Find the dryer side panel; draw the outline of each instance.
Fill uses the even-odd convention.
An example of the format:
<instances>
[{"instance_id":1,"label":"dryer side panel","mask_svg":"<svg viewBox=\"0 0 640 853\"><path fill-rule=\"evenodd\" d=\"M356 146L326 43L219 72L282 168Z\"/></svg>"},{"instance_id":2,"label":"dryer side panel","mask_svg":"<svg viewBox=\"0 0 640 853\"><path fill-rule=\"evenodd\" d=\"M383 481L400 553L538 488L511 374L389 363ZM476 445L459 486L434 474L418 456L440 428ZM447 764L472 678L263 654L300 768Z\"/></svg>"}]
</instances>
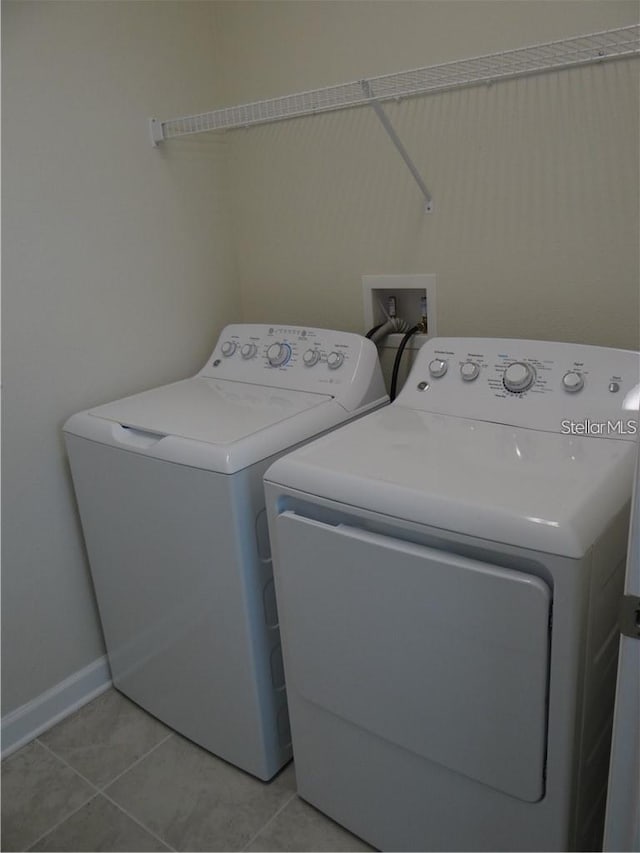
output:
<instances>
[{"instance_id":1,"label":"dryer side panel","mask_svg":"<svg viewBox=\"0 0 640 853\"><path fill-rule=\"evenodd\" d=\"M275 579L287 652L287 684L308 701L416 755L527 802L536 802L543 796L546 750L551 590L540 578L341 524L334 527L285 510L276 518L279 558Z\"/></svg>"}]
</instances>

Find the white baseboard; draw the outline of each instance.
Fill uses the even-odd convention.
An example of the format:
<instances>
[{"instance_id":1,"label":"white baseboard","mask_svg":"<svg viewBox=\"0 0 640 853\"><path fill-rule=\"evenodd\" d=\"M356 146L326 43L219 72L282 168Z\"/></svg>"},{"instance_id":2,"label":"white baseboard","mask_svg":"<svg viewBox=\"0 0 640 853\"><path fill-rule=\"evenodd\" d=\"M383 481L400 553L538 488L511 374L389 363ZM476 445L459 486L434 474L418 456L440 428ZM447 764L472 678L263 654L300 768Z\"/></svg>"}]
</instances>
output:
<instances>
[{"instance_id":1,"label":"white baseboard","mask_svg":"<svg viewBox=\"0 0 640 853\"><path fill-rule=\"evenodd\" d=\"M6 757L103 692L111 686L111 676L106 654L70 676L29 702L2 717L1 724L2 758Z\"/></svg>"}]
</instances>

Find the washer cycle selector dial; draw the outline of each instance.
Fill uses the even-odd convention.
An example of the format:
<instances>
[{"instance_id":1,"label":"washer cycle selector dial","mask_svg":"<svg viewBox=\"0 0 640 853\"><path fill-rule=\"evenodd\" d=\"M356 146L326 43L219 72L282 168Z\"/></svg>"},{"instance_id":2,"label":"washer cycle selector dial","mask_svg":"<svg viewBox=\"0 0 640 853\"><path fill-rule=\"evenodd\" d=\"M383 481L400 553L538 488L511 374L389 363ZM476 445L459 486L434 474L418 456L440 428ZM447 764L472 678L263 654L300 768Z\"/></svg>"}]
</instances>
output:
<instances>
[{"instance_id":1,"label":"washer cycle selector dial","mask_svg":"<svg viewBox=\"0 0 640 853\"><path fill-rule=\"evenodd\" d=\"M503 380L506 389L514 393L521 393L529 389L533 384L536 378L536 372L533 366L524 362L514 362L505 369Z\"/></svg>"},{"instance_id":2,"label":"washer cycle selector dial","mask_svg":"<svg viewBox=\"0 0 640 853\"><path fill-rule=\"evenodd\" d=\"M320 357L320 351L313 349L307 349L303 355L303 361L306 366L310 367L315 365L319 361Z\"/></svg>"},{"instance_id":3,"label":"washer cycle selector dial","mask_svg":"<svg viewBox=\"0 0 640 853\"><path fill-rule=\"evenodd\" d=\"M569 371L562 377L562 383L563 387L567 392L574 393L580 391L584 386L584 376L578 371Z\"/></svg>"},{"instance_id":4,"label":"washer cycle selector dial","mask_svg":"<svg viewBox=\"0 0 640 853\"><path fill-rule=\"evenodd\" d=\"M443 359L436 358L429 362L428 368L430 375L435 378L439 378L443 377L446 373L448 368L448 364L447 360Z\"/></svg>"},{"instance_id":5,"label":"washer cycle selector dial","mask_svg":"<svg viewBox=\"0 0 640 853\"><path fill-rule=\"evenodd\" d=\"M236 350L237 346L235 342L231 341L227 341L222 344L221 351L224 357L228 357L232 356Z\"/></svg>"},{"instance_id":6,"label":"washer cycle selector dial","mask_svg":"<svg viewBox=\"0 0 640 853\"><path fill-rule=\"evenodd\" d=\"M344 355L339 352L334 351L329 354L327 358L327 362L328 368L333 370L339 368L342 364L344 360Z\"/></svg>"},{"instance_id":7,"label":"washer cycle selector dial","mask_svg":"<svg viewBox=\"0 0 640 853\"><path fill-rule=\"evenodd\" d=\"M291 349L289 345L285 343L276 342L268 347L266 354L269 364L274 367L282 366L287 363L291 355Z\"/></svg>"},{"instance_id":8,"label":"washer cycle selector dial","mask_svg":"<svg viewBox=\"0 0 640 853\"><path fill-rule=\"evenodd\" d=\"M476 362L466 361L460 367L460 373L463 380L469 382L475 380L478 376L480 372L480 367Z\"/></svg>"},{"instance_id":9,"label":"washer cycle selector dial","mask_svg":"<svg viewBox=\"0 0 640 853\"><path fill-rule=\"evenodd\" d=\"M241 349L241 355L243 359L249 359L253 357L257 353L257 348L256 344L252 343L246 343Z\"/></svg>"}]
</instances>

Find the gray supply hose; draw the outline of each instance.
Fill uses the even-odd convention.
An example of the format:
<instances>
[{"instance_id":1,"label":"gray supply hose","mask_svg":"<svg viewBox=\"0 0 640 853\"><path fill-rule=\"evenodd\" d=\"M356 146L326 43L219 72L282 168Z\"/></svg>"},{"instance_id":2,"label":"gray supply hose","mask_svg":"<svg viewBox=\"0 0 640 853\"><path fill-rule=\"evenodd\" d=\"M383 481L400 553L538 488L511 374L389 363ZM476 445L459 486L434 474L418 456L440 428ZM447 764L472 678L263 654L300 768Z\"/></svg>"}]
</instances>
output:
<instances>
[{"instance_id":1,"label":"gray supply hose","mask_svg":"<svg viewBox=\"0 0 640 853\"><path fill-rule=\"evenodd\" d=\"M408 327L407 322L399 318L391 318L374 330L369 336L372 341L377 345L383 341L389 334L406 332Z\"/></svg>"}]
</instances>

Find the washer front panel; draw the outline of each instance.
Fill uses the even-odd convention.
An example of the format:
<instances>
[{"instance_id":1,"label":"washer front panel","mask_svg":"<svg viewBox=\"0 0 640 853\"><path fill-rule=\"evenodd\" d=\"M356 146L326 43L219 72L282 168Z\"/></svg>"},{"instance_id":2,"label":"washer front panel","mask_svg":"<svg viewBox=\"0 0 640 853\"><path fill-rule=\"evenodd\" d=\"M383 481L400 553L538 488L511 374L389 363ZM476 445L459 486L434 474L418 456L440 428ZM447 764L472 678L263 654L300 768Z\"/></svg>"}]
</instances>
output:
<instances>
[{"instance_id":1,"label":"washer front panel","mask_svg":"<svg viewBox=\"0 0 640 853\"><path fill-rule=\"evenodd\" d=\"M279 684L271 684L269 658L279 647L278 627L265 624L261 599L270 574L269 563L259 560L255 544L255 514L263 498L258 487L262 471L242 472L229 477L128 452L68 434L66 439L114 685L161 720L205 748L265 780L271 777L290 756L290 747L280 742L275 717L285 701Z\"/></svg>"}]
</instances>

